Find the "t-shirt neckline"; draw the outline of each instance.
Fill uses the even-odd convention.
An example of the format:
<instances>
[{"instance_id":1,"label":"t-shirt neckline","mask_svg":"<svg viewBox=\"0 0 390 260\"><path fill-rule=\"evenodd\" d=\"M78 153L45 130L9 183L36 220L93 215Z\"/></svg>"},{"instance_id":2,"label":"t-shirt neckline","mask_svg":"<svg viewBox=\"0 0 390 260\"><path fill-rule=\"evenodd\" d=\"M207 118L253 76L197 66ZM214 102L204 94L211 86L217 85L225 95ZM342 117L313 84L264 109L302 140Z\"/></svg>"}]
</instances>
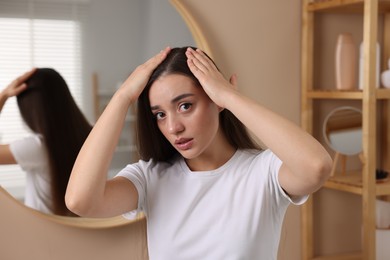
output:
<instances>
[{"instance_id":1,"label":"t-shirt neckline","mask_svg":"<svg viewBox=\"0 0 390 260\"><path fill-rule=\"evenodd\" d=\"M218 176L228 168L230 167L230 166L241 153L239 149L238 148L228 161L216 169L207 171L192 171L188 166L185 161L184 157L181 157L180 162L181 167L186 175L197 177L203 177Z\"/></svg>"}]
</instances>

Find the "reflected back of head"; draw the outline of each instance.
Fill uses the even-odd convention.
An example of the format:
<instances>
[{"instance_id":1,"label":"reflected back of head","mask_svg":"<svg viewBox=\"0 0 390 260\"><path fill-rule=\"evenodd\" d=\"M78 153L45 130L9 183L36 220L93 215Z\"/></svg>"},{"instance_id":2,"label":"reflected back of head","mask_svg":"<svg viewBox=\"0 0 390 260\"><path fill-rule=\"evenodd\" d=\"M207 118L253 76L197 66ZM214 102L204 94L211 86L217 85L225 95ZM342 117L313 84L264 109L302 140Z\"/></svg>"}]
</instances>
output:
<instances>
[{"instance_id":1,"label":"reflected back of head","mask_svg":"<svg viewBox=\"0 0 390 260\"><path fill-rule=\"evenodd\" d=\"M75 102L63 77L55 70L48 68L39 68L27 81L27 90L18 95L17 100L20 112L23 119L27 125L33 132L42 136L47 149L50 163L51 181L53 204L52 212L62 215L73 215L65 206L64 197L68 180L75 160L80 149L91 129L91 126Z\"/></svg>"}]
</instances>

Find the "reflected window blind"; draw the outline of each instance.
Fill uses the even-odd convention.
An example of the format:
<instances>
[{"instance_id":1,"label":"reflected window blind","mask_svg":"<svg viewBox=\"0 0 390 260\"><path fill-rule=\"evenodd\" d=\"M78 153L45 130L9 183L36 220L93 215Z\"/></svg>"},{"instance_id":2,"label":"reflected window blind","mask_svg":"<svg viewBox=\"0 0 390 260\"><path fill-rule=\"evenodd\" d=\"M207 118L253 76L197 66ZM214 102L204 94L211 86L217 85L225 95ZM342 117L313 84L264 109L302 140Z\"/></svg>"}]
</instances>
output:
<instances>
[{"instance_id":1,"label":"reflected window blind","mask_svg":"<svg viewBox=\"0 0 390 260\"><path fill-rule=\"evenodd\" d=\"M0 90L7 86L15 77L34 67L50 67L55 69L64 77L77 104L83 109L82 84L82 51L81 46L82 28L85 17L86 4L78 1L50 1L45 0L35 1L20 0L4 1L0 0ZM11 97L5 104L0 114L0 143L6 143L30 134L20 116L15 97ZM11 165L0 165L0 185L4 187L18 185L23 185L25 177L19 166Z\"/></svg>"}]
</instances>

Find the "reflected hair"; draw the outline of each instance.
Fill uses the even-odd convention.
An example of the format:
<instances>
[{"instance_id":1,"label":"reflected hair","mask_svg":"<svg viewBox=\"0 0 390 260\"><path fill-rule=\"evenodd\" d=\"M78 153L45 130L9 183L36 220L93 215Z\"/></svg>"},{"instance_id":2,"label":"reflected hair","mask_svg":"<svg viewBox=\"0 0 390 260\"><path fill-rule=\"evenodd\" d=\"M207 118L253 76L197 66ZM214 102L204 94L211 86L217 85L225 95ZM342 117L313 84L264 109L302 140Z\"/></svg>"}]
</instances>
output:
<instances>
[{"instance_id":1,"label":"reflected hair","mask_svg":"<svg viewBox=\"0 0 390 260\"><path fill-rule=\"evenodd\" d=\"M49 160L50 172L52 203L52 212L59 215L74 216L74 214L67 209L64 199L66 189L72 168L80 149L92 128L88 121L80 110L72 96L66 83L62 76L56 70L49 68L39 68L26 82L27 86L26 90L17 96L17 101L21 116L26 124L33 132L42 136L47 150Z\"/></svg>"},{"instance_id":2,"label":"reflected hair","mask_svg":"<svg viewBox=\"0 0 390 260\"><path fill-rule=\"evenodd\" d=\"M156 80L162 76L174 74L184 75L192 80L196 86L201 87L200 83L190 70L187 63L186 50L188 48L197 49L189 45L188 47L174 48L170 51L164 60L153 72L145 88L138 99L137 110L137 122L136 126L137 146L140 159L145 160L168 161L179 152L169 143L157 126L157 122L151 110L149 96L149 92L151 87ZM252 139L244 125L228 110L224 109L219 116L219 120L220 126L229 143L236 149L260 149L259 145Z\"/></svg>"}]
</instances>

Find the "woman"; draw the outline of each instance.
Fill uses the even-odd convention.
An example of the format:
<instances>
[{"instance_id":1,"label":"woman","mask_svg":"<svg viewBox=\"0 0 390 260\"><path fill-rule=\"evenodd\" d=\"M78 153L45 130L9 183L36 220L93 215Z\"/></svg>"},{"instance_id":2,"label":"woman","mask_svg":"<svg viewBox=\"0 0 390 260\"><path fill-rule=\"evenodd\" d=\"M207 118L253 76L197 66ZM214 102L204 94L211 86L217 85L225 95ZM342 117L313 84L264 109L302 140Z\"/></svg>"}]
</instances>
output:
<instances>
[{"instance_id":1,"label":"woman","mask_svg":"<svg viewBox=\"0 0 390 260\"><path fill-rule=\"evenodd\" d=\"M200 50L192 47L184 48L166 49L136 69L115 94L83 146L73 168L66 196L67 206L77 214L92 217L104 217L117 215L136 210L144 210L147 220L148 247L150 259L276 259L283 217L289 204L303 204L309 194L319 189L329 175L332 163L329 155L315 139L295 125L239 93L235 88L236 80L234 75L229 82L225 80L210 58ZM129 106L138 100L138 142L141 159L138 163L128 165L112 180L104 179ZM269 148L262 152L250 139L245 126Z\"/></svg>"},{"instance_id":2,"label":"woman","mask_svg":"<svg viewBox=\"0 0 390 260\"><path fill-rule=\"evenodd\" d=\"M66 207L64 197L69 177L75 160L82 145L92 128L76 104L70 92L66 83L59 73L49 68L39 68L27 72L10 83L0 94L0 111L9 97L16 96L20 113L24 121L33 133L29 136L0 146L0 164L19 164L26 173L25 205L46 213L68 216L75 216Z\"/></svg>"}]
</instances>

